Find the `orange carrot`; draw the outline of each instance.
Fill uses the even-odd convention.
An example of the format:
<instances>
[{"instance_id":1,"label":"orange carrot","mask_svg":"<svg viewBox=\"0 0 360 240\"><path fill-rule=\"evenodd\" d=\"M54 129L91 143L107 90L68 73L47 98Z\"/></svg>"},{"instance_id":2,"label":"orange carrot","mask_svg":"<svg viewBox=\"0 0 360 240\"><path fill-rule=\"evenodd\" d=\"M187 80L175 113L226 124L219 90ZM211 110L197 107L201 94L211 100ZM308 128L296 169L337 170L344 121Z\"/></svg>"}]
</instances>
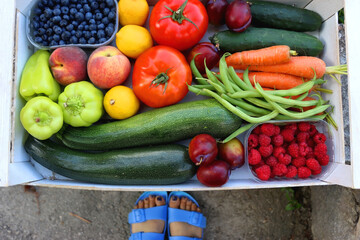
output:
<instances>
[{"instance_id":1,"label":"orange carrot","mask_svg":"<svg viewBox=\"0 0 360 240\"><path fill-rule=\"evenodd\" d=\"M248 76L249 76L250 81L254 86L254 78L255 76L255 81L259 83L262 87L269 88L271 88L279 90L284 90L292 88L297 86L308 80L303 78L291 75L279 73L261 72L249 72ZM243 79L243 73L237 73L238 76L242 79Z\"/></svg>"},{"instance_id":2,"label":"orange carrot","mask_svg":"<svg viewBox=\"0 0 360 240\"><path fill-rule=\"evenodd\" d=\"M315 70L317 78L322 78L325 73L327 73L326 66L325 62L321 59L316 57L304 56L297 56L295 57L291 57L289 62L280 64L265 66L259 66L261 65L254 66L250 66L249 65L249 70L254 71L268 72L277 73L281 73L288 74L308 79L312 79L314 76L314 70ZM248 66L246 65L237 65L232 67L236 69L240 69L245 70Z\"/></svg>"},{"instance_id":3,"label":"orange carrot","mask_svg":"<svg viewBox=\"0 0 360 240\"><path fill-rule=\"evenodd\" d=\"M290 61L290 55L295 53L290 50L289 46L283 45L276 45L278 46L273 46L256 50L251 50L247 51L237 52L233 54L226 58L226 62L228 66L247 65L245 66L252 65L273 65L278 64L285 63Z\"/></svg>"}]
</instances>

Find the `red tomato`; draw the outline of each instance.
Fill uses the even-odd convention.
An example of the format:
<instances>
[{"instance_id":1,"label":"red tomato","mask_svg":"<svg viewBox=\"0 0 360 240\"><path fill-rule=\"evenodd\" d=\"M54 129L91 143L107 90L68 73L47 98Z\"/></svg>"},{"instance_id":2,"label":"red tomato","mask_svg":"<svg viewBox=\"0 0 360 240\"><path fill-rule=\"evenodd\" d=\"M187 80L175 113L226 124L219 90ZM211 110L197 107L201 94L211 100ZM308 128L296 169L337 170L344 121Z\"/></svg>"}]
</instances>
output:
<instances>
[{"instance_id":1,"label":"red tomato","mask_svg":"<svg viewBox=\"0 0 360 240\"><path fill-rule=\"evenodd\" d=\"M206 9L200 1L196 0L160 0L154 7L151 13L149 22L150 32L155 41L159 44L173 47L179 50L185 50L193 46L201 40L207 30L208 24L208 17Z\"/></svg>"},{"instance_id":2,"label":"red tomato","mask_svg":"<svg viewBox=\"0 0 360 240\"><path fill-rule=\"evenodd\" d=\"M132 84L135 95L144 103L148 106L155 108L163 107L174 104L183 99L188 92L187 84L191 85L192 79L191 69L182 53L175 49L167 46L158 45L147 50L137 58L133 69Z\"/></svg>"}]
</instances>

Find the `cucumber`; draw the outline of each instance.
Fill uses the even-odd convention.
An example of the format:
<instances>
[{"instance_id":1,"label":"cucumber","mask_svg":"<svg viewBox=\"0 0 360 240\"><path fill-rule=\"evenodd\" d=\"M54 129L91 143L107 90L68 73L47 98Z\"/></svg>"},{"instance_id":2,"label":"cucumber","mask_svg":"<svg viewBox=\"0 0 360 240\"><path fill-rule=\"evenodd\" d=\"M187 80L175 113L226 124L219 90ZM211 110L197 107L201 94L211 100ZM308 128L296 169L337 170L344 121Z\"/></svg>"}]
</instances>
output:
<instances>
[{"instance_id":1,"label":"cucumber","mask_svg":"<svg viewBox=\"0 0 360 240\"><path fill-rule=\"evenodd\" d=\"M313 36L305 33L298 32L279 29L263 28L257 28L251 27L241 33L233 32L229 30L219 32L214 34L210 39L213 44L217 46L223 51L232 53L241 51L257 49L278 45L288 45L291 49L296 51L299 55L318 56L323 50L324 46L320 40Z\"/></svg>"},{"instance_id":2,"label":"cucumber","mask_svg":"<svg viewBox=\"0 0 360 240\"><path fill-rule=\"evenodd\" d=\"M66 127L58 136L66 146L76 149L89 150L101 150L116 149L140 146L160 144L174 142L191 138L200 133L206 133L218 138L225 138L239 128L242 122L240 118L230 112L214 99L207 99L177 104L166 107L155 109L139 114L127 119L103 124L95 125L85 128Z\"/></svg>"},{"instance_id":3,"label":"cucumber","mask_svg":"<svg viewBox=\"0 0 360 240\"><path fill-rule=\"evenodd\" d=\"M196 168L189 158L187 150L185 146L175 144L117 150L93 153L79 151L68 148L62 144L56 143L50 140L41 141L29 136L25 143L25 150L35 161L47 168L59 174L72 179L85 182L94 183L116 185L157 185L176 184L184 182L195 176Z\"/></svg>"},{"instance_id":4,"label":"cucumber","mask_svg":"<svg viewBox=\"0 0 360 240\"><path fill-rule=\"evenodd\" d=\"M321 16L317 13L313 11L305 9L299 8L289 5L280 3L264 1L251 1L250 5L251 5L252 24L255 26L264 27L283 29L302 32L309 31L315 31L320 29L323 21Z\"/></svg>"}]
</instances>

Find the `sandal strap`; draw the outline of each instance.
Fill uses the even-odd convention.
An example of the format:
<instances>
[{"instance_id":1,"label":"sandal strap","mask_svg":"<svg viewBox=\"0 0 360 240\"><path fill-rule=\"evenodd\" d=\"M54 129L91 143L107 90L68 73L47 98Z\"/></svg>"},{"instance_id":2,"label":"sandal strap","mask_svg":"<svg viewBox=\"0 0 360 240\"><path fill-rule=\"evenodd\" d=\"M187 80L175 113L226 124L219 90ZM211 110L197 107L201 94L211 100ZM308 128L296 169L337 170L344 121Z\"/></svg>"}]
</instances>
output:
<instances>
[{"instance_id":1,"label":"sandal strap","mask_svg":"<svg viewBox=\"0 0 360 240\"><path fill-rule=\"evenodd\" d=\"M164 237L163 233L159 233L143 232L139 232L135 233L132 233L129 239L130 240L159 240L164 239Z\"/></svg>"},{"instance_id":2,"label":"sandal strap","mask_svg":"<svg viewBox=\"0 0 360 240\"><path fill-rule=\"evenodd\" d=\"M204 228L206 227L206 217L201 213L193 211L189 211L180 209L172 208L168 208L168 223L175 222L184 222L197 227Z\"/></svg>"},{"instance_id":3,"label":"sandal strap","mask_svg":"<svg viewBox=\"0 0 360 240\"><path fill-rule=\"evenodd\" d=\"M162 205L164 206L159 206L150 208L142 209L134 209L129 213L128 217L128 221L130 224L144 222L148 220L162 220L166 222L167 217L167 213L166 208L167 210L167 205Z\"/></svg>"}]
</instances>

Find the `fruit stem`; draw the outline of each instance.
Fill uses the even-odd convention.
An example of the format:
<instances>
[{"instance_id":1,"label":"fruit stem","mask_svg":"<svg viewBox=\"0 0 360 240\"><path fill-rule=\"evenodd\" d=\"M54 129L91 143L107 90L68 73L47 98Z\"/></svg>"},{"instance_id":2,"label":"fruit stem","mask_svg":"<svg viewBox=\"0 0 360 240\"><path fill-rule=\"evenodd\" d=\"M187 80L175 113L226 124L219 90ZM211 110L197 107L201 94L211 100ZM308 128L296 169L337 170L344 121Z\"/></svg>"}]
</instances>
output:
<instances>
[{"instance_id":1,"label":"fruit stem","mask_svg":"<svg viewBox=\"0 0 360 240\"><path fill-rule=\"evenodd\" d=\"M174 21L179 23L180 25L185 20L191 23L192 24L199 30L199 29L195 23L191 20L189 18L185 17L183 13L188 1L189 0L185 0L185 2L175 11L168 7L169 6L164 6L165 8L169 10L172 14L161 18L157 21L159 21L166 18L170 18Z\"/></svg>"},{"instance_id":2,"label":"fruit stem","mask_svg":"<svg viewBox=\"0 0 360 240\"><path fill-rule=\"evenodd\" d=\"M150 84L150 88L151 87L154 85L156 85L155 87L159 86L161 84L165 84L164 90L163 93L164 94L166 90L168 83L169 78L168 73L168 71L172 68L168 68L165 72L162 72L157 75L152 81Z\"/></svg>"}]
</instances>

